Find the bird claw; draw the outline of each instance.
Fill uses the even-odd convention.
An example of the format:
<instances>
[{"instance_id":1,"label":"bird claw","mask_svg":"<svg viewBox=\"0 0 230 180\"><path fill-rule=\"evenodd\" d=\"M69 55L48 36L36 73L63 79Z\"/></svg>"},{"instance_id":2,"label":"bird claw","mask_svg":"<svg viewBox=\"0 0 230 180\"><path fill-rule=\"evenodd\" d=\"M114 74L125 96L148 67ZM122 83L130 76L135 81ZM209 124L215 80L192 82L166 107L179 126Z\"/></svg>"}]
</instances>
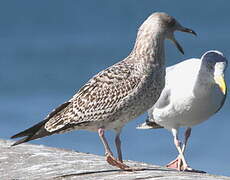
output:
<instances>
[{"instance_id":1,"label":"bird claw","mask_svg":"<svg viewBox=\"0 0 230 180\"><path fill-rule=\"evenodd\" d=\"M107 154L106 157L106 161L111 165L119 168L126 171L132 171L136 169L131 168L122 162L113 157L111 154Z\"/></svg>"},{"instance_id":2,"label":"bird claw","mask_svg":"<svg viewBox=\"0 0 230 180\"><path fill-rule=\"evenodd\" d=\"M187 165L188 166L183 165L182 159L179 157L176 158L176 159L172 161L168 164L165 166L172 169L177 169L179 171L193 172L200 173L206 173L205 171L197 170L196 170L192 168Z\"/></svg>"},{"instance_id":3,"label":"bird claw","mask_svg":"<svg viewBox=\"0 0 230 180\"><path fill-rule=\"evenodd\" d=\"M179 157L177 158L166 165L167 168L176 169L179 171L183 170L181 169L182 167L182 161Z\"/></svg>"},{"instance_id":4,"label":"bird claw","mask_svg":"<svg viewBox=\"0 0 230 180\"><path fill-rule=\"evenodd\" d=\"M175 169L179 171L190 171L188 170L193 169L187 166L188 165L183 165L183 163L182 159L178 156L175 160L171 161L170 163L165 166L172 169Z\"/></svg>"}]
</instances>

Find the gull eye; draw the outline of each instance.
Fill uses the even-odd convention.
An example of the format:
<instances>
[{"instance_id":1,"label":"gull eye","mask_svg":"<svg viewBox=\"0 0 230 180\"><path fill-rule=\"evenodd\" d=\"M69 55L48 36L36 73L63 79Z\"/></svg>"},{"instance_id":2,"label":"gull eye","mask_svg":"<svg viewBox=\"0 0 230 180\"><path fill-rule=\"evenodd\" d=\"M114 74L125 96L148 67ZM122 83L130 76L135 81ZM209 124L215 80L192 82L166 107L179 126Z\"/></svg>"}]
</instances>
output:
<instances>
[{"instance_id":1,"label":"gull eye","mask_svg":"<svg viewBox=\"0 0 230 180\"><path fill-rule=\"evenodd\" d=\"M169 23L169 27L173 27L176 23L176 20L173 18L172 18Z\"/></svg>"},{"instance_id":2,"label":"gull eye","mask_svg":"<svg viewBox=\"0 0 230 180\"><path fill-rule=\"evenodd\" d=\"M207 64L209 65L208 66L209 70L213 71L215 66L215 63L211 62Z\"/></svg>"},{"instance_id":3,"label":"gull eye","mask_svg":"<svg viewBox=\"0 0 230 180\"><path fill-rule=\"evenodd\" d=\"M210 65L210 70L214 70L214 66L212 65Z\"/></svg>"}]
</instances>

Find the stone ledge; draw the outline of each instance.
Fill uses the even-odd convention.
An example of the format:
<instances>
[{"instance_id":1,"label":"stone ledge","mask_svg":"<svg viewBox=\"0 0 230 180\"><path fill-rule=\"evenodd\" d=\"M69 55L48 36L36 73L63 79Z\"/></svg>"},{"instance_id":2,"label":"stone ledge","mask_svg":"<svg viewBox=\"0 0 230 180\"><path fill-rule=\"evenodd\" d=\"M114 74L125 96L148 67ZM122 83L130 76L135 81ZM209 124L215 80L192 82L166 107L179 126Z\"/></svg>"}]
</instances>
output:
<instances>
[{"instance_id":1,"label":"stone ledge","mask_svg":"<svg viewBox=\"0 0 230 180\"><path fill-rule=\"evenodd\" d=\"M49 147L39 145L27 144L23 144L13 147L9 147L14 141L2 140L0 138L0 174L1 180L13 180L53 179L61 180L62 179L77 179L88 180L93 179L100 180L104 179L109 180L132 180L130 179L141 180L151 179L158 180L192 180L196 179L203 180L230 180L230 177L218 176L214 175L186 172L180 172L154 165L152 165L140 162L129 161L125 161L126 164L132 167L138 167L143 168L146 170L131 172L127 172L119 170L107 164L104 157L96 155L76 152L74 151Z\"/></svg>"}]
</instances>

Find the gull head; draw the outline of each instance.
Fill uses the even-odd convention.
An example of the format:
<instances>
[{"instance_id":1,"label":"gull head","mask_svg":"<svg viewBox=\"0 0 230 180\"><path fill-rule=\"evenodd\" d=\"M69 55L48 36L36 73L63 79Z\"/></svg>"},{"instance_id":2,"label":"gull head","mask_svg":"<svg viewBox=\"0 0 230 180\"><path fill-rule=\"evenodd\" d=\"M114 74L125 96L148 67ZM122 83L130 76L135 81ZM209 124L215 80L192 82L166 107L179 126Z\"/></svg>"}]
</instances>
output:
<instances>
[{"instance_id":1,"label":"gull head","mask_svg":"<svg viewBox=\"0 0 230 180\"><path fill-rule=\"evenodd\" d=\"M202 62L205 66L207 71L212 75L215 82L220 88L224 95L225 93L226 95L227 86L226 88L226 83L224 79L224 74L228 65L228 61L224 55L219 51L215 50L211 50L207 52L201 57Z\"/></svg>"},{"instance_id":2,"label":"gull head","mask_svg":"<svg viewBox=\"0 0 230 180\"><path fill-rule=\"evenodd\" d=\"M154 13L150 16L148 18L143 24L145 27L147 26L152 29L156 31L156 30L163 34L165 38L171 40L175 45L179 51L183 54L184 54L183 48L182 47L175 38L174 33L175 31L179 31L189 33L195 35L196 35L195 31L194 31L191 29L184 27L173 17L165 13L161 12L157 12L155 13Z\"/></svg>"}]
</instances>

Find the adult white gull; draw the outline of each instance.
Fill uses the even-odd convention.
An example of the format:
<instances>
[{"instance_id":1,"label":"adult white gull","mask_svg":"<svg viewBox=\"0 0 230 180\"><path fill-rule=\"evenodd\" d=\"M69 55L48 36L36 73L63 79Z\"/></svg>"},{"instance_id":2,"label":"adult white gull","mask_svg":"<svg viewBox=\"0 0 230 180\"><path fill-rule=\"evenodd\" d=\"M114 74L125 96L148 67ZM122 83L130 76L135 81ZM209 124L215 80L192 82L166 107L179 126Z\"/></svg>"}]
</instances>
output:
<instances>
[{"instance_id":1,"label":"adult white gull","mask_svg":"<svg viewBox=\"0 0 230 180\"><path fill-rule=\"evenodd\" d=\"M220 110L225 101L227 93L227 87L224 78L224 74L227 67L228 61L220 51L212 50L207 52L199 59L189 59L166 69L166 84L157 102L148 112L148 117L147 121L136 128L141 129L154 129L163 127L171 131L174 138L174 143L180 155L173 161L166 166L170 168L175 168L179 170L188 170L192 171L193 169L188 166L184 156L184 152L193 126L201 123L209 118ZM178 129L181 127L186 127L184 143L181 143L178 138Z\"/></svg>"}]
</instances>

